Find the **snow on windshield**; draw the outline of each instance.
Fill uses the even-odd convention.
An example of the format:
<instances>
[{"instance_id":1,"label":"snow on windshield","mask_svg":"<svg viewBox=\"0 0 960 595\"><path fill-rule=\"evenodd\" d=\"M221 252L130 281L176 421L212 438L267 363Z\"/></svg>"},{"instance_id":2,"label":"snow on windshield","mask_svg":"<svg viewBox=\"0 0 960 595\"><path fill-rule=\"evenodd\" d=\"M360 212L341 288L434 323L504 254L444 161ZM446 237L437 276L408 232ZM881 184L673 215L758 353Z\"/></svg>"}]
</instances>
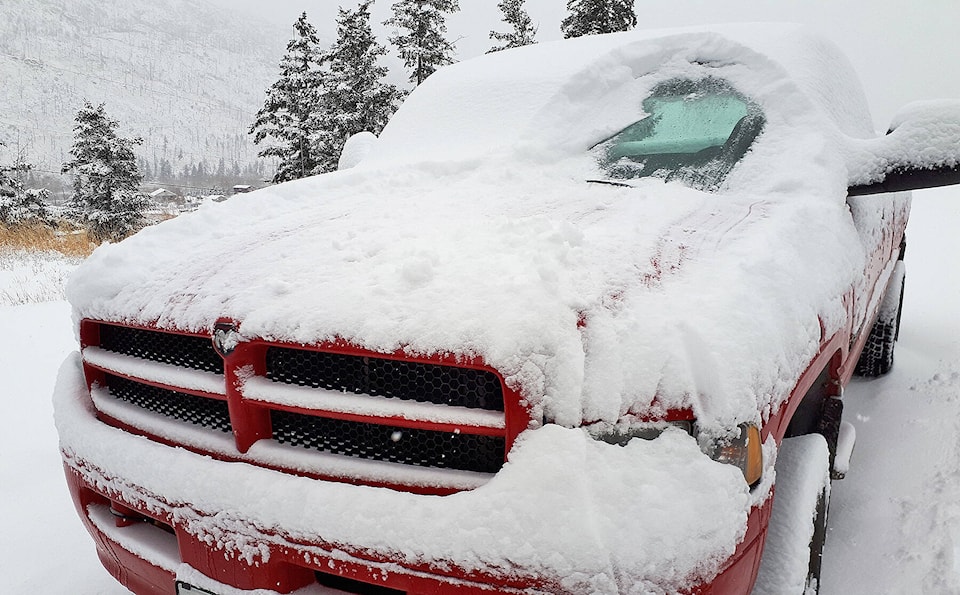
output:
<instances>
[{"instance_id":1,"label":"snow on windshield","mask_svg":"<svg viewBox=\"0 0 960 595\"><path fill-rule=\"evenodd\" d=\"M753 142L763 129L764 117L760 108L742 96L720 79L709 77L697 81L682 79L667 81L655 87L642 103L646 116L593 148L601 168L614 178L622 180L653 176L668 180L679 180L695 188L710 191L717 190L728 174L746 154Z\"/></svg>"}]
</instances>

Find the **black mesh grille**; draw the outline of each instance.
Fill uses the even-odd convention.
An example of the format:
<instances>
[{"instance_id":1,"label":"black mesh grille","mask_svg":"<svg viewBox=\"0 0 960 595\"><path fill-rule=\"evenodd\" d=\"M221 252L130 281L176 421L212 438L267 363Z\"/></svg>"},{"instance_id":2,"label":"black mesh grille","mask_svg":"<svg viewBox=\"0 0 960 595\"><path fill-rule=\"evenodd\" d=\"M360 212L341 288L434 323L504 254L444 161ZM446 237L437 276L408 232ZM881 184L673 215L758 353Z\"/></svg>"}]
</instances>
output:
<instances>
[{"instance_id":1,"label":"black mesh grille","mask_svg":"<svg viewBox=\"0 0 960 595\"><path fill-rule=\"evenodd\" d=\"M410 429L324 418L282 411L271 411L274 438L279 442L335 454L421 466L456 469L490 473L496 473L504 463L505 441L503 437L482 436L417 429Z\"/></svg>"},{"instance_id":2,"label":"black mesh grille","mask_svg":"<svg viewBox=\"0 0 960 595\"><path fill-rule=\"evenodd\" d=\"M121 377L106 375L106 384L112 396L146 410L196 425L228 433L232 430L226 401L191 395L143 384Z\"/></svg>"},{"instance_id":3,"label":"black mesh grille","mask_svg":"<svg viewBox=\"0 0 960 595\"><path fill-rule=\"evenodd\" d=\"M498 377L489 371L414 362L275 347L267 350L267 377L280 382L357 394L362 394L496 411L504 411L502 388Z\"/></svg>"},{"instance_id":4,"label":"black mesh grille","mask_svg":"<svg viewBox=\"0 0 960 595\"><path fill-rule=\"evenodd\" d=\"M213 348L210 338L102 324L100 328L100 347L113 352L183 367L219 373L223 373L223 361Z\"/></svg>"}]
</instances>

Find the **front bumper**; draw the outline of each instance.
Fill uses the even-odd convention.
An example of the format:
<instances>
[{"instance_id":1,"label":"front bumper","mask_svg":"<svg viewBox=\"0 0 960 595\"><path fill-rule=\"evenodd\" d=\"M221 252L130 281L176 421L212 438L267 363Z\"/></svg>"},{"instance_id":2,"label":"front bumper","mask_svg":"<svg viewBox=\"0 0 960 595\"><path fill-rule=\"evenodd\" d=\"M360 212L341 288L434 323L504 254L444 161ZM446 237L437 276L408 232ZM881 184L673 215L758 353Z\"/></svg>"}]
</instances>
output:
<instances>
[{"instance_id":1,"label":"front bumper","mask_svg":"<svg viewBox=\"0 0 960 595\"><path fill-rule=\"evenodd\" d=\"M302 478L241 463L225 462L153 442L98 422L76 356L63 365L54 400L67 478L77 509L95 540L101 560L110 572L135 593L174 593L176 577L213 592L230 595L237 590L313 594L320 584L332 585L347 592L366 592L368 585L380 585L401 593L604 593L635 592L748 593L759 562L771 502L745 490L739 470L708 460L687 437L667 434L652 442L623 447L596 443L579 431L545 426L513 450L510 461L492 481L476 490L440 497Z\"/></svg>"}]
</instances>

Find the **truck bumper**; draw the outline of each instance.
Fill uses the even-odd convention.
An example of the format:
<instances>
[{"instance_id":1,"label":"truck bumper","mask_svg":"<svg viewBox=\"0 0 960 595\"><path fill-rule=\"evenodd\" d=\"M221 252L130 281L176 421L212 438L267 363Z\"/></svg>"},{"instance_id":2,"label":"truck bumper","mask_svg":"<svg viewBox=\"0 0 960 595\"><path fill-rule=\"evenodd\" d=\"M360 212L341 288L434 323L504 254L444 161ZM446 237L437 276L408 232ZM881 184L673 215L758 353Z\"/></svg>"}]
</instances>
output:
<instances>
[{"instance_id":1,"label":"truck bumper","mask_svg":"<svg viewBox=\"0 0 960 595\"><path fill-rule=\"evenodd\" d=\"M554 498L547 514L528 506L510 510L515 495L502 489L514 485L507 480L452 497L427 496L299 478L242 463L226 462L156 443L101 423L97 417L75 358L63 366L54 403L67 481L78 513L94 539L102 564L122 583L137 594L175 594L177 579L216 595L238 595L245 592L318 595L328 586L343 592L376 593L615 593L638 588L644 592L749 594L757 572L772 499L760 499L740 510L718 506L688 519L670 516L655 530L630 518L663 501L663 494L655 493L657 500L636 502L627 510L606 510L630 531L613 528L628 544L679 543L701 532L718 530L709 520L726 513L728 521L718 526L731 531L739 524L739 540L734 532L709 577L695 580L664 576L631 562L635 577L592 587L576 567L508 565L498 558L502 543L517 552L517 544L537 543L538 561L557 554L560 537L568 548L582 547L592 556L589 517L593 485L585 481L586 500L561 487L569 472L522 484L536 488L539 498ZM487 539L486 554L465 567L448 561L445 552L470 543L470 535L442 524L454 505L466 516L479 508L529 526ZM374 526L394 542L433 548L432 556L406 555L407 550L381 549L326 537L325 523L353 525L349 515L356 514L358 522L380 519ZM279 485L306 488L310 497L319 489L308 516L278 516L279 521L260 522L293 496ZM630 450L617 446L599 446L579 432L557 428L551 431L600 456L632 456ZM689 485L708 502L720 497L712 491L732 473L713 462L701 468L720 477L701 481L698 472ZM681 465L697 465L698 447L675 435L666 442L682 452L670 472L688 473ZM238 495L232 486L238 474L253 474L265 493ZM541 471L525 462L522 451L506 473L527 475ZM417 523L434 523L426 535L442 535L443 548L420 540ZM661 566L670 572L673 546L663 545ZM474 515L470 527L484 529L486 516ZM599 578L616 576L616 566L607 569ZM578 466L574 478L590 471ZM442 510L442 519L424 512ZM390 510L368 509L371 502ZM621 476L620 467L612 466L611 474ZM638 444L636 451L657 447ZM744 503L745 493L731 501ZM251 505L257 514L244 512Z\"/></svg>"},{"instance_id":2,"label":"truck bumper","mask_svg":"<svg viewBox=\"0 0 960 595\"><path fill-rule=\"evenodd\" d=\"M178 579L220 595L232 595L237 592L261 589L258 595L271 593L312 595L321 593L319 586L332 586L344 592L365 593L374 585L386 589L383 593L431 594L558 593L559 585L534 577L527 583L502 584L489 577L443 576L393 563L350 556L341 551L330 551L325 555L319 554L328 544L303 544L299 547L272 548L266 558L251 565L241 558L228 556L212 547L202 539L153 511L138 510L116 495L108 497L87 483L77 471L65 464L66 478L77 512L94 540L101 563L119 582L138 595L177 595L175 584ZM750 512L747 535L721 573L709 583L691 586L688 594L749 594L757 574L772 503L768 501Z\"/></svg>"}]
</instances>

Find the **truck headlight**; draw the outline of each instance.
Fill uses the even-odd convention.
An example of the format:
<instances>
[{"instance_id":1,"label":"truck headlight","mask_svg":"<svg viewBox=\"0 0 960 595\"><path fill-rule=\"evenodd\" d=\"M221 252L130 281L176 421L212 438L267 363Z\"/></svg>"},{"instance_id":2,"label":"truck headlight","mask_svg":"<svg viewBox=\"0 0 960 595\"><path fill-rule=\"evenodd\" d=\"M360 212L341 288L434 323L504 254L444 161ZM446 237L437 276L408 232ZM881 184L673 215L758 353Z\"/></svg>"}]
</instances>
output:
<instances>
[{"instance_id":1,"label":"truck headlight","mask_svg":"<svg viewBox=\"0 0 960 595\"><path fill-rule=\"evenodd\" d=\"M745 423L738 426L739 435L733 438L723 439L718 439L708 454L715 460L719 462L731 464L740 468L747 483L752 486L759 482L763 469L762 444L759 426L751 423Z\"/></svg>"}]
</instances>

